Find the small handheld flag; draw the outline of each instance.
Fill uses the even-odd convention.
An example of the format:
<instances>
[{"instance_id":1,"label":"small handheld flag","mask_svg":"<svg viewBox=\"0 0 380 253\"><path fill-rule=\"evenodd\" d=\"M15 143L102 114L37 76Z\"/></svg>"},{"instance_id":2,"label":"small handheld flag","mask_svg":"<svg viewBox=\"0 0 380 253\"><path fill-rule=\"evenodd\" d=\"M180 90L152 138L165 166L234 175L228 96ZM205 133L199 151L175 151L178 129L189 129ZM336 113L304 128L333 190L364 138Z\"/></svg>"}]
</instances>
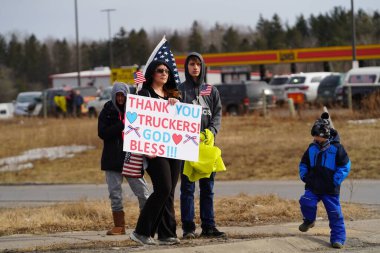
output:
<instances>
[{"instance_id":1,"label":"small handheld flag","mask_svg":"<svg viewBox=\"0 0 380 253\"><path fill-rule=\"evenodd\" d=\"M146 81L146 80L142 72L141 71L137 71L133 73L134 77L134 83L137 84L141 84Z\"/></svg>"}]
</instances>

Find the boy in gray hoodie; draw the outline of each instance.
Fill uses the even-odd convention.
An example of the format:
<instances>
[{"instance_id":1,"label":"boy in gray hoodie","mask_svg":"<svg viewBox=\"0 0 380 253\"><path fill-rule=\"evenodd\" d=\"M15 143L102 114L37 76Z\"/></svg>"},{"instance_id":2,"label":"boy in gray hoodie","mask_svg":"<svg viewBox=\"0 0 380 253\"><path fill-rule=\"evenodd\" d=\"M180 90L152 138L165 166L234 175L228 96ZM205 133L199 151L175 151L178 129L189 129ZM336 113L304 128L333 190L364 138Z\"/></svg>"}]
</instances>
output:
<instances>
[{"instance_id":1,"label":"boy in gray hoodie","mask_svg":"<svg viewBox=\"0 0 380 253\"><path fill-rule=\"evenodd\" d=\"M184 67L186 80L178 88L180 89L184 103L196 104L202 106L201 131L208 129L212 132L215 138L221 126L222 107L218 90L213 86L205 83L206 67L203 58L200 54L193 52L187 56ZM210 237L221 237L226 236L224 232L219 231L216 227L214 216L213 192L215 173L212 173L210 178L203 178L199 180L200 196L200 214L202 231L201 236ZM181 192L180 197L181 217L183 233L183 237L188 239L195 238L194 207L194 199L195 183L190 181L188 177L182 173L181 178Z\"/></svg>"}]
</instances>

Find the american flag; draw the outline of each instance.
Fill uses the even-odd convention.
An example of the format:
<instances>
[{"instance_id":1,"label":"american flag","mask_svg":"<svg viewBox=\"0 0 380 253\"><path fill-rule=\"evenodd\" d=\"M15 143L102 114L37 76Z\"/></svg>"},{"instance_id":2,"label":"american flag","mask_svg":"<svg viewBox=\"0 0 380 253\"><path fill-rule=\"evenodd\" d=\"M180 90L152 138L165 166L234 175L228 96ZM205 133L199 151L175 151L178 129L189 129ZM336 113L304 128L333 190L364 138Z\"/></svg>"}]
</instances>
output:
<instances>
[{"instance_id":1,"label":"american flag","mask_svg":"<svg viewBox=\"0 0 380 253\"><path fill-rule=\"evenodd\" d=\"M145 66L144 73L145 74L146 69L150 63L151 61L156 60L164 61L167 63L174 75L177 86L180 84L180 80L177 67L174 56L170 49L168 42L164 36L153 51L148 60Z\"/></svg>"},{"instance_id":2,"label":"american flag","mask_svg":"<svg viewBox=\"0 0 380 253\"><path fill-rule=\"evenodd\" d=\"M133 73L134 77L134 83L136 84L140 84L146 81L146 80L142 72L141 71L137 71Z\"/></svg>"},{"instance_id":3,"label":"american flag","mask_svg":"<svg viewBox=\"0 0 380 253\"><path fill-rule=\"evenodd\" d=\"M207 96L211 94L212 86L208 84L203 84L201 87L200 94L198 95L203 96Z\"/></svg>"}]
</instances>

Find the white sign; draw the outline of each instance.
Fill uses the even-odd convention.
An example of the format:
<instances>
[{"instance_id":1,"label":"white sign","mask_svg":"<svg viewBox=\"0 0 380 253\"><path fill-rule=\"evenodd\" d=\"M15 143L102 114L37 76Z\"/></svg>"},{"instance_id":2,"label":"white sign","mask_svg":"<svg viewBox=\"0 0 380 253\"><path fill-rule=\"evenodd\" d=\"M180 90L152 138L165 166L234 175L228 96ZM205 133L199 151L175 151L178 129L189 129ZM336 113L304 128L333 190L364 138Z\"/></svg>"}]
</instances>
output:
<instances>
[{"instance_id":1,"label":"white sign","mask_svg":"<svg viewBox=\"0 0 380 253\"><path fill-rule=\"evenodd\" d=\"M171 106L167 100L158 99L128 94L127 98L125 116L124 143L124 151L164 157L183 160L194 161L198 161L199 151L199 142L201 122L202 107L198 105L188 104L178 102Z\"/></svg>"}]
</instances>

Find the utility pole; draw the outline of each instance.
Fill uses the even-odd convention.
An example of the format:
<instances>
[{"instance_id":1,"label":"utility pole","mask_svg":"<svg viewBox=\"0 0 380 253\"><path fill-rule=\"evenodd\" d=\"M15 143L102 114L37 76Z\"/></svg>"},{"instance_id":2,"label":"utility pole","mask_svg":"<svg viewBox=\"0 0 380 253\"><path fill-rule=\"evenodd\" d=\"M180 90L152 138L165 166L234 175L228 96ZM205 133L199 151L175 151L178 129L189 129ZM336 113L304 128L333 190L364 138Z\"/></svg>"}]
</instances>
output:
<instances>
[{"instance_id":1,"label":"utility pole","mask_svg":"<svg viewBox=\"0 0 380 253\"><path fill-rule=\"evenodd\" d=\"M79 37L78 20L77 2L77 0L75 0L75 20L76 38L76 46L77 64L77 83L79 88L81 86L80 69L80 60L79 43Z\"/></svg>"},{"instance_id":2,"label":"utility pole","mask_svg":"<svg viewBox=\"0 0 380 253\"><path fill-rule=\"evenodd\" d=\"M107 12L108 26L109 45L109 60L110 68L112 68L113 64L113 55L112 48L111 31L111 27L110 12L112 11L116 11L116 9L103 9L102 12Z\"/></svg>"},{"instance_id":3,"label":"utility pole","mask_svg":"<svg viewBox=\"0 0 380 253\"><path fill-rule=\"evenodd\" d=\"M354 0L351 0L351 7L352 25L352 68L358 68L358 62L356 58L356 34L355 21L354 4Z\"/></svg>"}]
</instances>

